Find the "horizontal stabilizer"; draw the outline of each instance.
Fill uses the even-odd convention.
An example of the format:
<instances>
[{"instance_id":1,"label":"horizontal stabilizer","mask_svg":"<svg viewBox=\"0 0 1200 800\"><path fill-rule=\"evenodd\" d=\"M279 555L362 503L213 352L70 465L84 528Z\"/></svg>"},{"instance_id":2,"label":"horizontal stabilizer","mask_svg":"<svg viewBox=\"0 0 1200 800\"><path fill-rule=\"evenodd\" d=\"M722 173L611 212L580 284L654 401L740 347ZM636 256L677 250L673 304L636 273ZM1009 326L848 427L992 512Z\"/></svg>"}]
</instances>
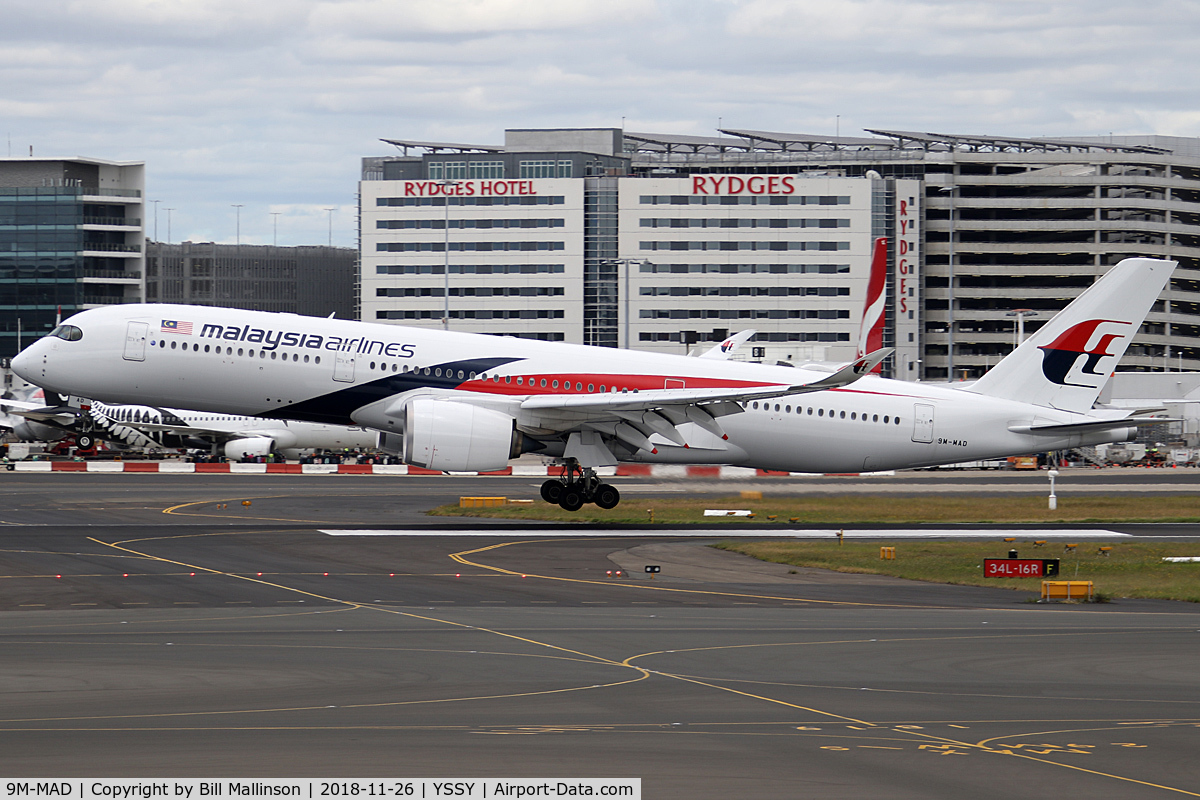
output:
<instances>
[{"instance_id":1,"label":"horizontal stabilizer","mask_svg":"<svg viewBox=\"0 0 1200 800\"><path fill-rule=\"evenodd\" d=\"M1130 417L1117 419L1093 420L1085 422L1074 423L1039 425L1017 425L1009 426L1008 430L1015 433L1058 436L1067 433L1077 432L1081 433L1131 427L1145 427L1182 421L1176 418L1156 417Z\"/></svg>"}]
</instances>

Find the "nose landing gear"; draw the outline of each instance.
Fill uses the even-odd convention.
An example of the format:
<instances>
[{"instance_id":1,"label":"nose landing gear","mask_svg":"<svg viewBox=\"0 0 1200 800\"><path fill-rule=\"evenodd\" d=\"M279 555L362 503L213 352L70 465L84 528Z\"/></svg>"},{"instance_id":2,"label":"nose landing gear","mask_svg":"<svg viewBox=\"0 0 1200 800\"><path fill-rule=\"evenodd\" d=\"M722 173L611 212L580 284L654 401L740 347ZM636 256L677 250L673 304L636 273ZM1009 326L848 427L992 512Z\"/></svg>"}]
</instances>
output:
<instances>
[{"instance_id":1,"label":"nose landing gear","mask_svg":"<svg viewBox=\"0 0 1200 800\"><path fill-rule=\"evenodd\" d=\"M559 505L566 511L577 511L586 503L594 503L601 508L608 509L615 508L620 502L620 492L613 486L602 482L592 467L581 467L575 459L568 459L565 465L563 478L547 480L541 485L541 496L546 502Z\"/></svg>"}]
</instances>

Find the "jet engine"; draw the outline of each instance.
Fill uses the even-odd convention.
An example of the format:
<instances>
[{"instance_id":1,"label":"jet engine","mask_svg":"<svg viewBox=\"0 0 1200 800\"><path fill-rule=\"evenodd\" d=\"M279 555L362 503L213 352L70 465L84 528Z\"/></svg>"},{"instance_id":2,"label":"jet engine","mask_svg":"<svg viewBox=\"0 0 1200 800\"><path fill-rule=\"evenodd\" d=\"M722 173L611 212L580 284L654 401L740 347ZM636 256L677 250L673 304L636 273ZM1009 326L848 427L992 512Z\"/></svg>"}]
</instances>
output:
<instances>
[{"instance_id":1,"label":"jet engine","mask_svg":"<svg viewBox=\"0 0 1200 800\"><path fill-rule=\"evenodd\" d=\"M225 456L236 461L246 455L253 456L266 456L275 450L275 440L267 437L249 437L234 440L227 442L224 447Z\"/></svg>"},{"instance_id":2,"label":"jet engine","mask_svg":"<svg viewBox=\"0 0 1200 800\"><path fill-rule=\"evenodd\" d=\"M71 434L63 429L28 420L23 420L12 426L13 434L22 442L50 441L57 441Z\"/></svg>"},{"instance_id":3,"label":"jet engine","mask_svg":"<svg viewBox=\"0 0 1200 800\"><path fill-rule=\"evenodd\" d=\"M522 451L522 434L516 430L514 418L501 412L466 403L417 397L405 406L405 420L403 458L409 464L441 471L489 471L503 469L511 458L517 457Z\"/></svg>"}]
</instances>

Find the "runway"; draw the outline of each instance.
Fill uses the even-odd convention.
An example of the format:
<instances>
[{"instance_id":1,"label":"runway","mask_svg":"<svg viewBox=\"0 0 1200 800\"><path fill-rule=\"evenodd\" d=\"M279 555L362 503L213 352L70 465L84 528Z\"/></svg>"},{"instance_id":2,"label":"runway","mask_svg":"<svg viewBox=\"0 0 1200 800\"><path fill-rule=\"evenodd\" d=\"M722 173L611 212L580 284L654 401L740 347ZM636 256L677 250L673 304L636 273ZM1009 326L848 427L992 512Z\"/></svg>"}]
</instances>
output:
<instances>
[{"instance_id":1,"label":"runway","mask_svg":"<svg viewBox=\"0 0 1200 800\"><path fill-rule=\"evenodd\" d=\"M1027 594L996 588L950 587L765 564L703 546L715 537L655 531L580 531L552 526L429 526L421 510L501 479L0 474L0 736L0 770L16 777L230 777L641 777L645 797L993 798L1082 796L1105 798L1200 796L1200 675L1200 609L1190 604L1128 600L1094 607L1027 604ZM348 528L405 533L385 536L328 535ZM1156 526L1115 526L1112 531L1156 536ZM505 479L503 494L527 488L529 480ZM1170 536L1197 537L1193 526L1172 526ZM664 567L653 580L642 571L647 563Z\"/></svg>"}]
</instances>

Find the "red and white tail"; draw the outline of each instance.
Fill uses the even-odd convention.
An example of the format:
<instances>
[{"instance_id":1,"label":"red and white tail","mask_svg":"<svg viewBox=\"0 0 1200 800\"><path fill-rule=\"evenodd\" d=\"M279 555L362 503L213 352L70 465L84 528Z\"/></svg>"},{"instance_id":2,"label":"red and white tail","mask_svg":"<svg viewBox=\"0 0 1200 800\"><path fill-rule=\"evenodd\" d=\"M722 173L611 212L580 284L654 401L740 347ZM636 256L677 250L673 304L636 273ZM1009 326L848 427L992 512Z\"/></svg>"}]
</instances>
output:
<instances>
[{"instance_id":1,"label":"red and white tail","mask_svg":"<svg viewBox=\"0 0 1200 800\"><path fill-rule=\"evenodd\" d=\"M860 358L882 348L886 297L887 239L882 237L875 240L870 273L859 335L856 358ZM879 372L882 367L881 363L871 371Z\"/></svg>"}]
</instances>

